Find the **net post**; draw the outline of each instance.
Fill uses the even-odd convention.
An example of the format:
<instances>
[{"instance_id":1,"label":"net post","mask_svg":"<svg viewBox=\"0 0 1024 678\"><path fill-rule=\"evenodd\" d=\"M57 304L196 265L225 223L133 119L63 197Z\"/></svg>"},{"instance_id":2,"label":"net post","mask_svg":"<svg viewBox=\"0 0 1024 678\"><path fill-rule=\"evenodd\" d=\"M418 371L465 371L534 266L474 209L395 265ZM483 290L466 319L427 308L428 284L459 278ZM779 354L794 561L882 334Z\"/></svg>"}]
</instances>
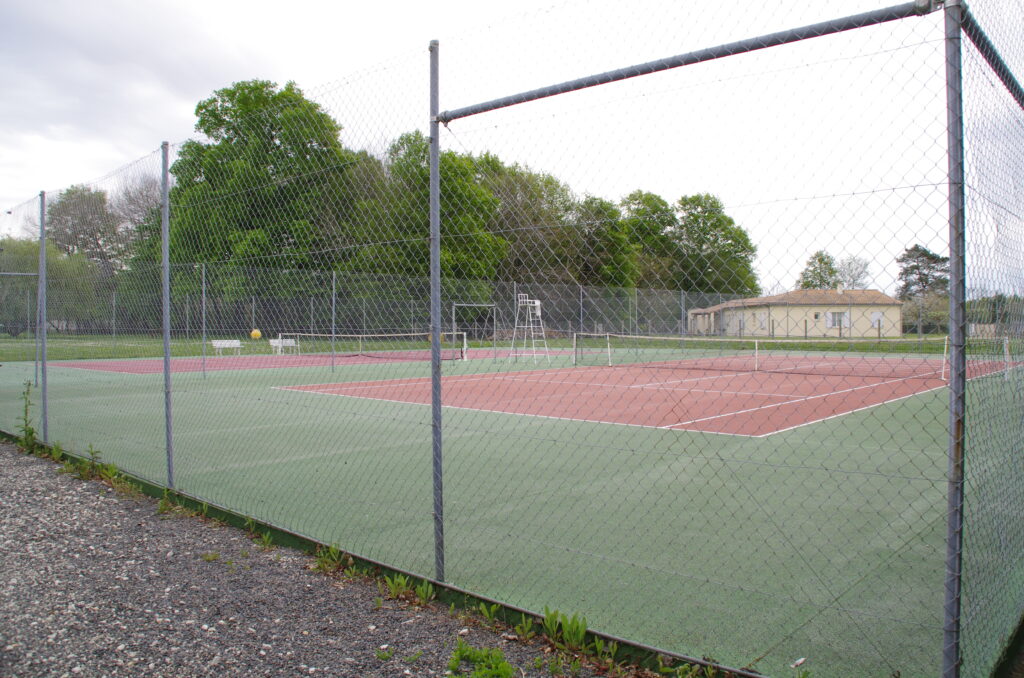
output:
<instances>
[{"instance_id":1,"label":"net post","mask_svg":"<svg viewBox=\"0 0 1024 678\"><path fill-rule=\"evenodd\" d=\"M1003 338L1004 377L1005 381L1010 379L1010 372L1012 364L1010 346L1010 340L1008 336Z\"/></svg>"},{"instance_id":2,"label":"net post","mask_svg":"<svg viewBox=\"0 0 1024 678\"><path fill-rule=\"evenodd\" d=\"M948 335L944 337L944 344L941 368L940 379L944 381L947 380L947 369L949 358L949 337Z\"/></svg>"},{"instance_id":3,"label":"net post","mask_svg":"<svg viewBox=\"0 0 1024 678\"><path fill-rule=\"evenodd\" d=\"M754 341L754 371L760 371L759 366L759 348L760 342L756 338Z\"/></svg>"},{"instance_id":4,"label":"net post","mask_svg":"<svg viewBox=\"0 0 1024 678\"><path fill-rule=\"evenodd\" d=\"M572 340L572 354L571 363L573 366L577 366L577 355L578 333L573 331Z\"/></svg>"},{"instance_id":5,"label":"net post","mask_svg":"<svg viewBox=\"0 0 1024 678\"><path fill-rule=\"evenodd\" d=\"M611 338L611 334L606 333L607 359L607 364L609 367L613 365L612 359Z\"/></svg>"},{"instance_id":6,"label":"net post","mask_svg":"<svg viewBox=\"0 0 1024 678\"><path fill-rule=\"evenodd\" d=\"M468 350L468 337L466 332L461 332L462 338L461 344L462 354L462 361L469 361Z\"/></svg>"}]
</instances>

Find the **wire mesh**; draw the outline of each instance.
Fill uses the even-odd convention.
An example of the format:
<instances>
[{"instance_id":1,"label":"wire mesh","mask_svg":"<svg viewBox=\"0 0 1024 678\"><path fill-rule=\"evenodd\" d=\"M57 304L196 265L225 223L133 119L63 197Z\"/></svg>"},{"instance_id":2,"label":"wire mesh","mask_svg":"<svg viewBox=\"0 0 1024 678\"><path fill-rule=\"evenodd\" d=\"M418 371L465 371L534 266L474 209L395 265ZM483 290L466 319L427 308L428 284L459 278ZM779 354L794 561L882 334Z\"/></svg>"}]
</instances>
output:
<instances>
[{"instance_id":1,"label":"wire mesh","mask_svg":"<svg viewBox=\"0 0 1024 678\"><path fill-rule=\"evenodd\" d=\"M522 608L583 613L591 628L676 653L779 676L800 656L814 675L937 675L942 668L950 349L945 70L941 13L926 14L695 65L448 122L440 134L441 316L430 313L428 91L422 62L400 60L315 91L261 81L237 82L199 103L196 137L172 146L169 183L170 412L164 402L160 155L156 152L101 179L46 194L49 440L102 458L153 482L167 483L165 424L172 420L174 486L185 493L427 578L436 572L432 441L442 435L445 580L451 584ZM987 675L1022 614L1020 482L1012 457L1022 438L1020 409L1024 315L1020 276L1021 110L965 40L968 229L966 511L963 560L963 675ZM442 46L443 102L450 109L585 75L882 7L876 2L772 6L730 15L716 3L657 3L640 12L619 3L566 3L509 20L516 38L476 35ZM40 421L39 199L5 214L10 234L0 244L0 419L9 431L25 424L24 393L29 383L29 421ZM1020 51L1007 36L1007 5L992 2L976 13L1014 70ZM429 337L434 324L442 333L440 381L432 381ZM432 425L432 386L442 388L442 427ZM561 39L569 25L591 29L586 43ZM516 71L498 79L509 53L519 55Z\"/></svg>"}]
</instances>

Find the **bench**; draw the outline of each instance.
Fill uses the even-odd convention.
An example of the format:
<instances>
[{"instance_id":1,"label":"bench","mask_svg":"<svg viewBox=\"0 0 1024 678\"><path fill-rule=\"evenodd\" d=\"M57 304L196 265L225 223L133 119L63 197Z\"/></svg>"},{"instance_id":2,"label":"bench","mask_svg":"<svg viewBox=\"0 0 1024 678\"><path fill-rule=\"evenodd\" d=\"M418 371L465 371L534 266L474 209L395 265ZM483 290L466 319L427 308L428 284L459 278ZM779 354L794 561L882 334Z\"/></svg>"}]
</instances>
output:
<instances>
[{"instance_id":1,"label":"bench","mask_svg":"<svg viewBox=\"0 0 1024 678\"><path fill-rule=\"evenodd\" d=\"M297 339L293 338L278 338L276 339L269 339L269 342L274 354L279 355L283 354L286 349L291 349L293 353L299 354L299 347Z\"/></svg>"},{"instance_id":2,"label":"bench","mask_svg":"<svg viewBox=\"0 0 1024 678\"><path fill-rule=\"evenodd\" d=\"M227 339L225 340L211 340L211 343L214 349L216 355L223 355L223 351L226 349L234 349L237 356L240 355L241 345L241 341L237 339Z\"/></svg>"}]
</instances>

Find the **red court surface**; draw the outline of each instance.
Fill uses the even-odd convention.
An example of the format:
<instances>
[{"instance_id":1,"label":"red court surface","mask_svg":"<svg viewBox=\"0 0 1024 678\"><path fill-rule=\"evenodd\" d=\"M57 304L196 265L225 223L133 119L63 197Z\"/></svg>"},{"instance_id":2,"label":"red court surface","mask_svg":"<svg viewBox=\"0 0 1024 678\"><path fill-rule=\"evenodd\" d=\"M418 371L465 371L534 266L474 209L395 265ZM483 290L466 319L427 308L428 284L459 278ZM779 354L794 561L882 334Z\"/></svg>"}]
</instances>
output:
<instances>
[{"instance_id":1,"label":"red court surface","mask_svg":"<svg viewBox=\"0 0 1024 678\"><path fill-rule=\"evenodd\" d=\"M730 373L696 369L675 370L634 367L584 367L443 377L442 384L444 407L572 420L748 436L765 436L943 387L948 383L937 374L929 377L881 377L783 374L763 371ZM431 400L430 378L292 386L285 390L406 403L429 404Z\"/></svg>"}]
</instances>

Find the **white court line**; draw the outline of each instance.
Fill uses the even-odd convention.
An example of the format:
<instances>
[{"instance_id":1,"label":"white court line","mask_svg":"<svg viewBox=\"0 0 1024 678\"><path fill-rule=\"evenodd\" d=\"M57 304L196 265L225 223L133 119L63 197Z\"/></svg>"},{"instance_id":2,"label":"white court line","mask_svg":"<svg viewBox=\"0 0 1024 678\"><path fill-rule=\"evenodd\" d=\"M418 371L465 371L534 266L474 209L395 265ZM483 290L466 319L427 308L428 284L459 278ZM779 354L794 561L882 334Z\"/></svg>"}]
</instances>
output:
<instances>
[{"instance_id":1,"label":"white court line","mask_svg":"<svg viewBox=\"0 0 1024 678\"><path fill-rule=\"evenodd\" d=\"M944 388L941 386L824 417L763 434L751 434L731 433L700 429L677 429L676 427L797 403L812 399L921 378L916 376L865 385L825 394L820 394L744 410L735 411L673 424L659 426L593 419L524 413L451 405L441 405L446 409L521 416L528 416L561 421L572 421L632 427L750 438L762 438L834 418L865 410ZM311 390L311 387L337 388L338 384L307 385L275 386L271 389L384 402L407 405L430 406L430 404L399 400L332 392L325 390ZM381 386L370 386L371 382L352 383L352 389L375 388L394 388L394 381L403 381L407 384L426 383L430 378L414 378L410 380L392 380L388 382L380 382ZM495 373L482 375L453 375L442 379L462 382L467 381L494 380ZM575 368L559 368L540 372L556 374L574 371ZM720 375L678 381L697 381L722 377ZM790 397L785 394L749 394L771 397ZM564 382L576 385L589 385L604 386L600 384L580 384L576 382ZM703 392L730 394L732 392L712 391ZM512 377L508 377L514 380L529 381ZM590 366L601 370L603 366ZM498 372L499 378L507 378ZM536 383L558 383L541 381ZM741 373L749 375L757 372Z\"/></svg>"},{"instance_id":2,"label":"white court line","mask_svg":"<svg viewBox=\"0 0 1024 678\"><path fill-rule=\"evenodd\" d=\"M884 385L903 382L907 381L907 377L873 384L857 386L824 394L818 394L804 397L789 401L721 414L676 423L662 428L671 428L693 424L729 416L748 413L760 410L774 408L784 406L790 404L794 404L845 393L849 393L867 388L873 388ZM901 399L906 396L900 396ZM916 395L916 393L909 395Z\"/></svg>"},{"instance_id":3,"label":"white court line","mask_svg":"<svg viewBox=\"0 0 1024 678\"><path fill-rule=\"evenodd\" d=\"M917 392L875 404L869 405L845 412L838 413L792 426L767 433L749 437L762 438L792 430L840 417L857 412L865 411L881 405L897 402L915 396L920 395L934 391L947 388L946 386L940 386L928 390Z\"/></svg>"}]
</instances>

